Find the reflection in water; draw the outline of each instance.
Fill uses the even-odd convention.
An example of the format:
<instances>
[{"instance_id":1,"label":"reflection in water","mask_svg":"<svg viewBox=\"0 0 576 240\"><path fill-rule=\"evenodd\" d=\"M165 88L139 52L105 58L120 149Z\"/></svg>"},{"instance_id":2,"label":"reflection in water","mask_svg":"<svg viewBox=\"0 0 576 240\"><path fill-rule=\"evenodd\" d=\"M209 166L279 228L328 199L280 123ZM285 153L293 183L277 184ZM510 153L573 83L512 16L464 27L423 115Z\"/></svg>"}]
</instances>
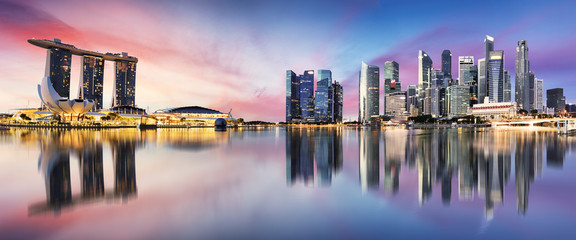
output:
<instances>
[{"instance_id":1,"label":"reflection in water","mask_svg":"<svg viewBox=\"0 0 576 240\"><path fill-rule=\"evenodd\" d=\"M286 183L290 186L299 181L303 183L307 186L314 186L314 165L316 165L316 172L319 186L330 186L333 175L341 170L343 162L342 147L342 138L340 129L333 131L332 130L308 128L287 128L286 133Z\"/></svg>"},{"instance_id":2,"label":"reflection in water","mask_svg":"<svg viewBox=\"0 0 576 240\"><path fill-rule=\"evenodd\" d=\"M432 197L434 184L438 187L438 194L445 206L451 205L453 189L453 177L457 185L458 201L471 201L477 198L484 202L485 217L489 220L493 218L495 206L503 205L505 198L505 187L509 185L513 161L515 172L515 188L518 213L522 215L526 214L531 184L537 176L541 176L544 156L546 154L547 165L553 167L562 167L567 149L575 142L569 137L562 137L551 131L505 131L487 129L388 130L368 129L352 130L357 132L359 151L358 155L359 180L362 191L370 190L375 191L380 188L380 162L383 162L383 187L386 192L396 195L400 187L402 165L406 166L408 170L417 172L418 184L418 202L422 206ZM308 185L313 185L313 165L315 161L319 186L325 186L331 184L332 172L342 166L342 141L340 137L342 129L288 128L286 135L286 174L288 186L299 180ZM380 145L381 141L383 146L383 159L380 159Z\"/></svg>"}]
</instances>

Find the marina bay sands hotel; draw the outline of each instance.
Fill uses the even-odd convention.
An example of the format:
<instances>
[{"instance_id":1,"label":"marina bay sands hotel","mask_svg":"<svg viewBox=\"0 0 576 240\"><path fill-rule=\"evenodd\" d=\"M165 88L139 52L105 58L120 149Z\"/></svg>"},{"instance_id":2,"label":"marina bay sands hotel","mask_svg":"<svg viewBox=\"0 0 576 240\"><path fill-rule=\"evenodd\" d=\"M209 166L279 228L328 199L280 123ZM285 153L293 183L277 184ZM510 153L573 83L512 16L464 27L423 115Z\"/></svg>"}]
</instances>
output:
<instances>
[{"instance_id":1,"label":"marina bay sands hotel","mask_svg":"<svg viewBox=\"0 0 576 240\"><path fill-rule=\"evenodd\" d=\"M93 111L98 111L102 109L104 69L104 60L114 61L115 65L115 76L114 91L112 107L126 106L135 107L135 95L136 65L138 59L130 56L126 53L107 53L103 54L98 52L90 51L79 49L72 45L62 43L59 39L45 40L33 39L29 39L28 42L34 45L47 49L47 54L45 76L50 78L53 88L61 97L70 99L70 80L71 62L72 54L82 56L82 66L79 89L79 98L84 99L90 99L94 101Z\"/></svg>"}]
</instances>

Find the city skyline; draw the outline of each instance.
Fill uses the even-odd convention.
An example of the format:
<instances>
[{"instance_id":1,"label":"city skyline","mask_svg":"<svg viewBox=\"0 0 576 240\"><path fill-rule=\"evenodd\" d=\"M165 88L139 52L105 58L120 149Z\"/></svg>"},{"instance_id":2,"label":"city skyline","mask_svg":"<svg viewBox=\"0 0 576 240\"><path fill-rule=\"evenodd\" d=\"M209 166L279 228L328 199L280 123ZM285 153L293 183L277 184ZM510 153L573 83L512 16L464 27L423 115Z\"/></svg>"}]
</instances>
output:
<instances>
[{"instance_id":1,"label":"city skyline","mask_svg":"<svg viewBox=\"0 0 576 240\"><path fill-rule=\"evenodd\" d=\"M566 25L576 20L568 11L575 3L564 1L540 3L512 1L499 4L499 8L492 12L493 17L480 21L479 16L491 5L486 3L470 3L448 6L442 11L436 11L447 4L389 3L385 1L354 1L339 3L324 1L308 4L306 9L299 9L296 14L288 14L284 9L296 9L298 2L245 2L223 1L184 3L164 3L160 1L77 3L70 1L45 2L31 0L27 1L2 1L0 11L0 25L6 38L1 40L0 52L7 57L0 60L1 81L6 87L0 93L0 113L22 107L39 107L40 102L35 93L35 87L42 77L44 53L25 43L28 38L46 39L59 38L80 48L120 52L125 51L139 58L136 105L153 110L176 106L199 105L226 111L232 109L235 116L257 120L282 121L285 90L282 72L289 68L299 73L307 69L332 69L334 80L341 82L344 89L344 119L354 119L358 111L358 62L364 60L367 64L382 67L385 61L397 61L400 66L400 81L405 86L417 84L417 51L422 49L432 57L434 69L441 69L441 52L446 49L452 52L451 71L455 77L458 56L474 56L476 60L482 58L484 51L482 40L486 34L495 38L494 49L504 50L507 56L504 69L509 71L514 90L514 56L517 40L527 40L530 48L530 69L534 70L538 79L544 79L544 90L567 86L576 78L569 61L575 50L576 31ZM72 59L71 89L78 89L80 59ZM113 71L104 71L104 93L111 92L114 75ZM304 25L319 31L309 31L306 39L287 32L297 32ZM566 103L576 102L576 90L565 89ZM326 9L325 17L319 18L311 13ZM111 98L104 97L103 107L111 106ZM79 14L90 8L93 14ZM453 19L470 19L462 23Z\"/></svg>"}]
</instances>

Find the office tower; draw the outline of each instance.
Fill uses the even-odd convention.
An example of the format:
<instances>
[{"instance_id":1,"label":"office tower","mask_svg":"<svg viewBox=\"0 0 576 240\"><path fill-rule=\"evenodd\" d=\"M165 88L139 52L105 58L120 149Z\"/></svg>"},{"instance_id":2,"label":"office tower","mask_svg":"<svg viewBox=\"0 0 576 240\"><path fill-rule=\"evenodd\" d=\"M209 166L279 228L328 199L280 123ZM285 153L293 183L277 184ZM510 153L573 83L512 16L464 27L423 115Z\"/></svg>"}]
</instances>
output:
<instances>
[{"instance_id":1,"label":"office tower","mask_svg":"<svg viewBox=\"0 0 576 240\"><path fill-rule=\"evenodd\" d=\"M470 103L470 86L460 85L452 85L454 86L449 86L446 90L447 108L449 117L462 116L467 114Z\"/></svg>"},{"instance_id":2,"label":"office tower","mask_svg":"<svg viewBox=\"0 0 576 240\"><path fill-rule=\"evenodd\" d=\"M399 65L397 62L393 61L388 61L384 63L384 104L383 104L385 114L386 112L386 105L387 107L386 100L386 94L394 92L401 91L401 84L399 80Z\"/></svg>"},{"instance_id":3,"label":"office tower","mask_svg":"<svg viewBox=\"0 0 576 240\"><path fill-rule=\"evenodd\" d=\"M113 106L135 106L135 100L136 62L120 60L115 61L115 70L116 74L115 83L115 93L113 99ZM127 54L123 52L123 56L127 56Z\"/></svg>"},{"instance_id":4,"label":"office tower","mask_svg":"<svg viewBox=\"0 0 576 240\"><path fill-rule=\"evenodd\" d=\"M417 85L409 85L407 89L407 112L408 110L410 116L417 116L418 114L418 102Z\"/></svg>"},{"instance_id":5,"label":"office tower","mask_svg":"<svg viewBox=\"0 0 576 240\"><path fill-rule=\"evenodd\" d=\"M363 62L360 74L359 99L359 123L364 124L369 124L373 120L379 119L379 68L376 66L370 66Z\"/></svg>"},{"instance_id":6,"label":"office tower","mask_svg":"<svg viewBox=\"0 0 576 240\"><path fill-rule=\"evenodd\" d=\"M486 62L484 58L478 60L478 100L480 103L484 103L486 97L488 97L488 89L486 71L485 72L486 66Z\"/></svg>"},{"instance_id":7,"label":"office tower","mask_svg":"<svg viewBox=\"0 0 576 240\"><path fill-rule=\"evenodd\" d=\"M431 76L431 71L433 62L432 61L428 54L421 50L419 50L418 73L418 93L419 97L418 102L418 108L420 113L424 111L423 107L423 103L425 96L425 90L431 86L430 80Z\"/></svg>"},{"instance_id":8,"label":"office tower","mask_svg":"<svg viewBox=\"0 0 576 240\"><path fill-rule=\"evenodd\" d=\"M301 116L302 120L307 121L314 121L314 70L306 70L303 75L299 75L300 83L300 96Z\"/></svg>"},{"instance_id":9,"label":"office tower","mask_svg":"<svg viewBox=\"0 0 576 240\"><path fill-rule=\"evenodd\" d=\"M537 109L540 114L543 110L543 79L540 79L536 78L536 85L535 92L536 98L535 109Z\"/></svg>"},{"instance_id":10,"label":"office tower","mask_svg":"<svg viewBox=\"0 0 576 240\"><path fill-rule=\"evenodd\" d=\"M561 114L564 113L565 107L565 97L563 94L563 88L556 88L552 89L548 89L547 92L547 107L550 108L554 108L554 112L557 114Z\"/></svg>"},{"instance_id":11,"label":"office tower","mask_svg":"<svg viewBox=\"0 0 576 240\"><path fill-rule=\"evenodd\" d=\"M72 54L69 50L54 47L47 49L47 59L45 73L45 77L49 77L52 84L55 90L61 97L65 98L69 98L70 94L70 74ZM54 39L55 42L60 43L60 40Z\"/></svg>"},{"instance_id":12,"label":"office tower","mask_svg":"<svg viewBox=\"0 0 576 240\"><path fill-rule=\"evenodd\" d=\"M384 115L396 117L399 117L404 114L407 110L407 96L405 91L396 91L398 92L386 93L385 96L385 105L386 103L385 111Z\"/></svg>"},{"instance_id":13,"label":"office tower","mask_svg":"<svg viewBox=\"0 0 576 240\"><path fill-rule=\"evenodd\" d=\"M287 70L286 73L286 122L288 123L292 121L301 119L300 98L300 81L296 74L292 70Z\"/></svg>"},{"instance_id":14,"label":"office tower","mask_svg":"<svg viewBox=\"0 0 576 240\"><path fill-rule=\"evenodd\" d=\"M343 86L339 84L340 83L335 81L332 85L333 89L333 97L334 95L333 104L333 121L339 123L341 123L343 118Z\"/></svg>"},{"instance_id":15,"label":"office tower","mask_svg":"<svg viewBox=\"0 0 576 240\"><path fill-rule=\"evenodd\" d=\"M529 104L529 108L525 109L529 111L535 108L535 100L536 98L535 93L536 83L535 79L535 75L533 71L529 71L528 76L528 86Z\"/></svg>"},{"instance_id":16,"label":"office tower","mask_svg":"<svg viewBox=\"0 0 576 240\"><path fill-rule=\"evenodd\" d=\"M451 50L443 50L441 59L442 61L442 66L441 70L446 78L452 78L451 71L451 61L452 55L450 51Z\"/></svg>"},{"instance_id":17,"label":"office tower","mask_svg":"<svg viewBox=\"0 0 576 240\"><path fill-rule=\"evenodd\" d=\"M490 51L490 57L487 64L489 70L488 75L488 80L489 86L488 91L490 99L496 102L503 102L504 92L504 51Z\"/></svg>"},{"instance_id":18,"label":"office tower","mask_svg":"<svg viewBox=\"0 0 576 240\"><path fill-rule=\"evenodd\" d=\"M333 121L333 99L332 74L330 70L318 70L318 74L317 89L315 94L314 103L315 112L314 113L315 121L329 122Z\"/></svg>"},{"instance_id":19,"label":"office tower","mask_svg":"<svg viewBox=\"0 0 576 240\"><path fill-rule=\"evenodd\" d=\"M431 86L429 87L438 88L442 88L448 86L448 82L445 82L444 73L443 71L436 69L432 69L431 72L430 78Z\"/></svg>"},{"instance_id":20,"label":"office tower","mask_svg":"<svg viewBox=\"0 0 576 240\"><path fill-rule=\"evenodd\" d=\"M515 63L515 100L518 105L520 109L530 110L530 94L529 92L530 78L529 74L530 70L530 63L528 59L528 49L526 40L522 40L518 41L517 52L517 57Z\"/></svg>"},{"instance_id":21,"label":"office tower","mask_svg":"<svg viewBox=\"0 0 576 240\"><path fill-rule=\"evenodd\" d=\"M474 66L474 57L472 56L460 56L459 59L458 69L459 77L459 85L466 85L466 82L464 81L468 80L468 84L470 81L470 79L464 79L466 72L470 67Z\"/></svg>"},{"instance_id":22,"label":"office tower","mask_svg":"<svg viewBox=\"0 0 576 240\"><path fill-rule=\"evenodd\" d=\"M503 98L503 102L511 102L511 79L508 70L504 70L504 85L503 94L504 94Z\"/></svg>"},{"instance_id":23,"label":"office tower","mask_svg":"<svg viewBox=\"0 0 576 240\"><path fill-rule=\"evenodd\" d=\"M478 67L475 65L462 65L460 69L461 70L460 75L460 85L470 86L470 106L479 102L478 95Z\"/></svg>"},{"instance_id":24,"label":"office tower","mask_svg":"<svg viewBox=\"0 0 576 240\"><path fill-rule=\"evenodd\" d=\"M491 94L489 84L490 86L490 76L489 78L490 73L489 68L490 52L495 50L494 49L494 38L490 36L486 35L484 42L484 48L485 52L484 59L485 61L483 69L483 76L485 76L485 82L482 83L485 84L485 93L484 97L486 96L490 96Z\"/></svg>"},{"instance_id":25,"label":"office tower","mask_svg":"<svg viewBox=\"0 0 576 240\"><path fill-rule=\"evenodd\" d=\"M81 82L79 86L80 89L79 94L79 98L84 99L89 99L94 100L94 106L92 110L97 111L102 110L103 93L104 59L101 57L85 55L82 58L82 73Z\"/></svg>"}]
</instances>

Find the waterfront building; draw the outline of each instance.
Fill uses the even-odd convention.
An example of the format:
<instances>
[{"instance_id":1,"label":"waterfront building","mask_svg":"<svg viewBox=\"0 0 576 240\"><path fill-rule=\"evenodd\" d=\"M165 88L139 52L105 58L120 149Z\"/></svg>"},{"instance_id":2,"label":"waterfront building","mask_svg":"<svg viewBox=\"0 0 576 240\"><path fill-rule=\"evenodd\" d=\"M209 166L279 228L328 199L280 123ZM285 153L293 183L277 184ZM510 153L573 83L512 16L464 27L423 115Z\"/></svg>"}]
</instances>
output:
<instances>
[{"instance_id":1,"label":"waterfront building","mask_svg":"<svg viewBox=\"0 0 576 240\"><path fill-rule=\"evenodd\" d=\"M438 69L433 69L432 68L430 77L431 77L431 87L441 88L446 87L449 85L449 82L445 80L443 71Z\"/></svg>"},{"instance_id":2,"label":"waterfront building","mask_svg":"<svg viewBox=\"0 0 576 240\"><path fill-rule=\"evenodd\" d=\"M222 118L226 120L235 120L229 113L225 113L215 110L198 106L185 106L181 107L162 109L158 110L151 114L154 118L155 117L160 124L168 124L166 125L174 124L191 123L195 125L213 126L216 120L217 119Z\"/></svg>"},{"instance_id":3,"label":"waterfront building","mask_svg":"<svg viewBox=\"0 0 576 240\"><path fill-rule=\"evenodd\" d=\"M490 53L492 51L494 51L494 38L490 36L486 35L485 39L484 40L484 47L485 53L484 58L485 62L482 69L483 75L485 77L484 82L479 82L479 84L485 84L485 88L482 88L484 92L478 95L483 95L481 99L483 99L483 97L489 96L491 95L490 88L490 71L489 67Z\"/></svg>"},{"instance_id":4,"label":"waterfront building","mask_svg":"<svg viewBox=\"0 0 576 240\"><path fill-rule=\"evenodd\" d=\"M301 119L300 96L300 81L296 74L291 70L287 70L286 73L286 121L287 123Z\"/></svg>"},{"instance_id":5,"label":"waterfront building","mask_svg":"<svg viewBox=\"0 0 576 240\"><path fill-rule=\"evenodd\" d=\"M488 92L487 77L485 69L486 69L486 63L485 58L482 58L478 60L478 96L479 102L483 102L484 98L488 96Z\"/></svg>"},{"instance_id":6,"label":"waterfront building","mask_svg":"<svg viewBox=\"0 0 576 240\"><path fill-rule=\"evenodd\" d=\"M418 102L417 85L409 85L407 89L407 102L406 106L407 110L408 111L410 116L417 116L418 114Z\"/></svg>"},{"instance_id":7,"label":"waterfront building","mask_svg":"<svg viewBox=\"0 0 576 240\"><path fill-rule=\"evenodd\" d=\"M470 106L479 102L478 99L478 67L475 65L465 65L460 69L462 70L460 74L460 85L470 86Z\"/></svg>"},{"instance_id":8,"label":"waterfront building","mask_svg":"<svg viewBox=\"0 0 576 240\"><path fill-rule=\"evenodd\" d=\"M498 119L511 117L515 117L517 113L518 108L515 102L497 102L489 101L482 103L478 104L474 104L472 108L468 112L469 115L472 115L477 117L481 117L494 119Z\"/></svg>"},{"instance_id":9,"label":"waterfront building","mask_svg":"<svg viewBox=\"0 0 576 240\"><path fill-rule=\"evenodd\" d=\"M470 104L470 86L462 85L455 85L449 86L446 90L446 94L448 115L450 117L462 116L467 114Z\"/></svg>"},{"instance_id":10,"label":"waterfront building","mask_svg":"<svg viewBox=\"0 0 576 240\"><path fill-rule=\"evenodd\" d=\"M552 108L554 109L554 113L556 114L560 114L564 113L565 109L565 97L563 93L563 88L556 88L552 89L548 89L547 92L547 107Z\"/></svg>"},{"instance_id":11,"label":"waterfront building","mask_svg":"<svg viewBox=\"0 0 576 240\"><path fill-rule=\"evenodd\" d=\"M535 78L536 83L535 94L536 98L535 103L535 108L536 110L537 108L538 112L543 112L543 79L541 79Z\"/></svg>"},{"instance_id":12,"label":"waterfront building","mask_svg":"<svg viewBox=\"0 0 576 240\"><path fill-rule=\"evenodd\" d=\"M333 122L333 95L332 78L332 74L330 70L318 70L317 91L316 89L314 100L314 106L315 110L314 115L316 122Z\"/></svg>"},{"instance_id":13,"label":"waterfront building","mask_svg":"<svg viewBox=\"0 0 576 240\"><path fill-rule=\"evenodd\" d=\"M136 63L131 61L117 60L115 64L116 75L115 82L115 94L113 100L113 106L135 106L135 99ZM127 56L127 54L122 52L123 56Z\"/></svg>"},{"instance_id":14,"label":"waterfront building","mask_svg":"<svg viewBox=\"0 0 576 240\"><path fill-rule=\"evenodd\" d=\"M379 68L376 66L370 66L363 62L360 73L359 90L359 123L364 124L369 124L373 120L379 119Z\"/></svg>"},{"instance_id":15,"label":"waterfront building","mask_svg":"<svg viewBox=\"0 0 576 240\"><path fill-rule=\"evenodd\" d=\"M303 121L307 121L311 122L315 120L314 117L314 70L306 70L303 74L299 76L300 82L300 97L301 117Z\"/></svg>"},{"instance_id":16,"label":"waterfront building","mask_svg":"<svg viewBox=\"0 0 576 240\"><path fill-rule=\"evenodd\" d=\"M69 98L70 94L70 76L71 66L72 54L69 50L62 48L54 47L50 47L47 51L47 57L45 77L49 77L51 82L54 89L61 97L65 98ZM61 43L60 39L53 39L53 41L57 43Z\"/></svg>"},{"instance_id":17,"label":"waterfront building","mask_svg":"<svg viewBox=\"0 0 576 240\"><path fill-rule=\"evenodd\" d=\"M444 74L445 77L450 79L452 78L451 71L451 63L452 55L450 51L451 50L443 50L441 59L442 65L441 70Z\"/></svg>"},{"instance_id":18,"label":"waterfront building","mask_svg":"<svg viewBox=\"0 0 576 240\"><path fill-rule=\"evenodd\" d=\"M510 102L511 100L511 80L510 75L508 70L504 70L504 79L503 87L504 85L503 92L503 101L506 102Z\"/></svg>"},{"instance_id":19,"label":"waterfront building","mask_svg":"<svg viewBox=\"0 0 576 240\"><path fill-rule=\"evenodd\" d=\"M84 99L92 99L94 102L94 106L92 110L97 111L101 110L103 107L102 103L103 101L103 92L104 62L104 58L96 56L84 55L82 58L82 76L80 85L79 98Z\"/></svg>"},{"instance_id":20,"label":"waterfront building","mask_svg":"<svg viewBox=\"0 0 576 240\"><path fill-rule=\"evenodd\" d=\"M529 90L530 82L530 63L528 59L528 52L527 41L523 40L518 41L516 61L515 62L515 100L520 108L529 111L530 109L530 94Z\"/></svg>"},{"instance_id":21,"label":"waterfront building","mask_svg":"<svg viewBox=\"0 0 576 240\"><path fill-rule=\"evenodd\" d=\"M534 109L535 109L536 93L536 81L535 74L533 71L529 71L528 76L528 85L529 105L528 111Z\"/></svg>"},{"instance_id":22,"label":"waterfront building","mask_svg":"<svg viewBox=\"0 0 576 240\"><path fill-rule=\"evenodd\" d=\"M419 50L418 59L419 57L418 66L418 93L419 97L418 102L418 106L419 112L424 112L423 103L425 96L425 90L431 86L431 73L433 61L425 51Z\"/></svg>"},{"instance_id":23,"label":"waterfront building","mask_svg":"<svg viewBox=\"0 0 576 240\"><path fill-rule=\"evenodd\" d=\"M407 93L404 91L396 91L398 92L386 93L385 96L385 105L386 103L385 111L384 115L393 117L398 118L407 114Z\"/></svg>"},{"instance_id":24,"label":"waterfront building","mask_svg":"<svg viewBox=\"0 0 576 240\"><path fill-rule=\"evenodd\" d=\"M460 56L459 59L458 69L459 77L459 85L469 85L471 78L465 78L470 76L466 76L467 72L470 67L474 66L474 57L472 56Z\"/></svg>"},{"instance_id":25,"label":"waterfront building","mask_svg":"<svg viewBox=\"0 0 576 240\"><path fill-rule=\"evenodd\" d=\"M332 84L333 90L333 94L334 98L333 103L333 120L331 120L340 124L343 120L343 89L342 85L338 82L336 81Z\"/></svg>"},{"instance_id":26,"label":"waterfront building","mask_svg":"<svg viewBox=\"0 0 576 240\"><path fill-rule=\"evenodd\" d=\"M491 51L489 59L487 65L489 69L488 78L489 87L488 91L490 99L496 102L503 102L504 98L504 51Z\"/></svg>"}]
</instances>

